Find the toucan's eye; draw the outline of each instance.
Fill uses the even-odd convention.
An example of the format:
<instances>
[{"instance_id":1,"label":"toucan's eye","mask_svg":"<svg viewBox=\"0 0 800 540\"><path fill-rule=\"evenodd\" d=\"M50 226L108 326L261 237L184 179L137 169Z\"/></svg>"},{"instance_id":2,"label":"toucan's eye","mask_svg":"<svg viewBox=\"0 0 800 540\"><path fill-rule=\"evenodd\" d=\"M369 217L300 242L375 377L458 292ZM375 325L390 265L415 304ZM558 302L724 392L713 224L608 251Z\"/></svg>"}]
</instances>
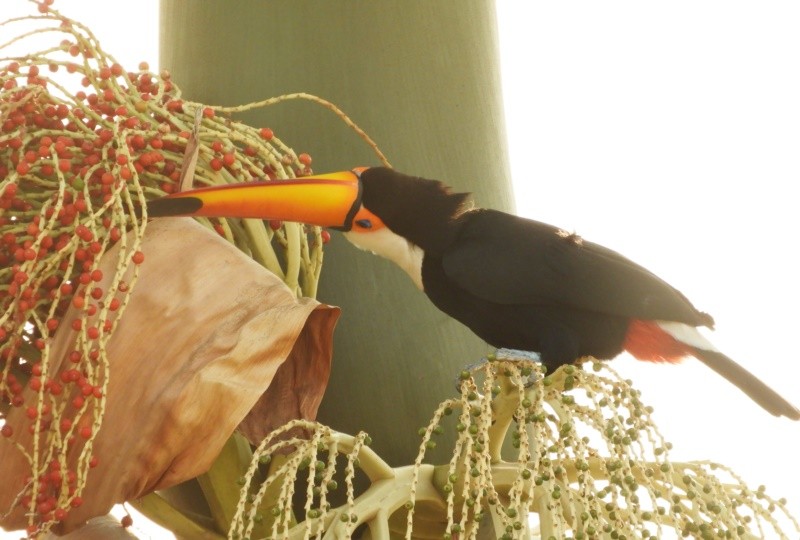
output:
<instances>
[{"instance_id":1,"label":"toucan's eye","mask_svg":"<svg viewBox=\"0 0 800 540\"><path fill-rule=\"evenodd\" d=\"M372 228L372 222L368 219L360 219L355 221L356 225L361 228L368 229Z\"/></svg>"}]
</instances>

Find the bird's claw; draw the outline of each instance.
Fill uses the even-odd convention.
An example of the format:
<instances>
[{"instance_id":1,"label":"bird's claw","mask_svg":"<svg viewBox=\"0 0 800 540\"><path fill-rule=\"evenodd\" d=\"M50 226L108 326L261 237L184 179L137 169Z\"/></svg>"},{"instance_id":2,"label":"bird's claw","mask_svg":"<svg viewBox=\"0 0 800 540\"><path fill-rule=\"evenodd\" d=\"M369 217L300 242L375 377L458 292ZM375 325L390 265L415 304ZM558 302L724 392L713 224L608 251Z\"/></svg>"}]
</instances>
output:
<instances>
[{"instance_id":1,"label":"bird's claw","mask_svg":"<svg viewBox=\"0 0 800 540\"><path fill-rule=\"evenodd\" d=\"M535 352L504 348L499 348L489 357L484 357L479 361L464 367L455 380L455 388L459 393L461 390L461 384L464 379L463 374L472 372L476 369L493 360L514 361L531 361L541 363L541 355ZM533 385L536 379L532 372L524 383L524 387L527 388Z\"/></svg>"},{"instance_id":2,"label":"bird's claw","mask_svg":"<svg viewBox=\"0 0 800 540\"><path fill-rule=\"evenodd\" d=\"M495 358L499 360L510 361L530 361L538 363L541 363L541 357L540 353L516 349L500 348L495 352ZM524 388L529 388L536 382L536 375L532 372L531 374L524 378Z\"/></svg>"},{"instance_id":3,"label":"bird's claw","mask_svg":"<svg viewBox=\"0 0 800 540\"><path fill-rule=\"evenodd\" d=\"M501 360L509 360L513 361L518 360L527 360L539 363L541 363L541 357L540 353L516 349L500 348L495 353L495 358Z\"/></svg>"}]
</instances>

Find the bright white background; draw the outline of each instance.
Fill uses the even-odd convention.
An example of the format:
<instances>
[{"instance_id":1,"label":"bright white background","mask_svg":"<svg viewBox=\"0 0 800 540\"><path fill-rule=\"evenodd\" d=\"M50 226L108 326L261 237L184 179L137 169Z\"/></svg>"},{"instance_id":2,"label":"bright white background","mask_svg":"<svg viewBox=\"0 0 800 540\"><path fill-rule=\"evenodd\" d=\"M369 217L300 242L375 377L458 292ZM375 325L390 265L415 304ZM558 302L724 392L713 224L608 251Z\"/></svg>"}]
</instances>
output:
<instances>
[{"instance_id":1,"label":"bright white background","mask_svg":"<svg viewBox=\"0 0 800 540\"><path fill-rule=\"evenodd\" d=\"M800 166L800 3L678 0L669 2L609 1L516 2L499 0L498 7L507 125L518 214L561 226L620 251L666 279L716 319L717 331L708 335L717 345L800 407L800 352L797 348L800 263L797 256ZM693 359L679 366L647 364L622 357L611 364L643 392L643 399L656 408L655 419L665 437L674 444L673 460L712 460L730 466L754 487L763 483L774 497L786 497L794 514L800 517L800 423L772 417L726 381Z\"/></svg>"},{"instance_id":2,"label":"bright white background","mask_svg":"<svg viewBox=\"0 0 800 540\"><path fill-rule=\"evenodd\" d=\"M509 144L519 214L561 226L622 252L668 280L717 319L717 331L710 335L715 344L799 405L800 353L797 349L800 262L796 254L798 228L797 193L800 166L800 4L787 1L762 2L687 0L658 3L636 1L530 2L497 1ZM643 392L643 399L656 408L655 418L664 436L674 444L673 460L710 459L730 466L754 486L764 483L771 495L787 497L794 514L800 516L799 424L770 416L722 379L693 359L679 366L649 365L621 357L612 364ZM123 15L101 0L58 0L56 7L92 27L106 49L125 66L135 66L143 59L157 66L157 0L139 0ZM27 2L4 0L2 19L30 11Z\"/></svg>"}]
</instances>

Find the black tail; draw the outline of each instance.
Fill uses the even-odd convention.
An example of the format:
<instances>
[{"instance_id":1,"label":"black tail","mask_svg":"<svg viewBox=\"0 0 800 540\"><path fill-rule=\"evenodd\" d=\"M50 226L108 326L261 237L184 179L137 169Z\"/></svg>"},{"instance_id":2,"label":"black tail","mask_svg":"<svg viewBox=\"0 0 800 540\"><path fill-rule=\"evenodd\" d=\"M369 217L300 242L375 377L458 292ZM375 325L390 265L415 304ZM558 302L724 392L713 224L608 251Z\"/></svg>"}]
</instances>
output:
<instances>
[{"instance_id":1,"label":"black tail","mask_svg":"<svg viewBox=\"0 0 800 540\"><path fill-rule=\"evenodd\" d=\"M780 395L751 373L722 353L695 348L695 357L736 386L763 408L775 416L785 416L793 420L800 420L800 411Z\"/></svg>"}]
</instances>

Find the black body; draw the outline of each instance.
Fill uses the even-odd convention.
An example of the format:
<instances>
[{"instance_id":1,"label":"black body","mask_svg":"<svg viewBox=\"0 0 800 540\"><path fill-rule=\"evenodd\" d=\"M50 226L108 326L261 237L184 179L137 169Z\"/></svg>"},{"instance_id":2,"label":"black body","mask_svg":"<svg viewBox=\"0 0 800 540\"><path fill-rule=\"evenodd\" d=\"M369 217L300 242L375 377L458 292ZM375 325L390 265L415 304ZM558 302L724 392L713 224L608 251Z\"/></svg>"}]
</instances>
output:
<instances>
[{"instance_id":1,"label":"black body","mask_svg":"<svg viewBox=\"0 0 800 540\"><path fill-rule=\"evenodd\" d=\"M647 270L618 253L547 224L489 209L465 210L466 194L452 192L441 182L408 176L386 168L370 168L362 173L364 206L382 219L390 229L424 250L422 280L425 293L439 309L461 322L493 346L540 352L544 363L553 368L586 356L609 359L621 354L630 319L679 321L693 326L713 326L713 318L695 308L680 292Z\"/></svg>"},{"instance_id":2,"label":"black body","mask_svg":"<svg viewBox=\"0 0 800 540\"><path fill-rule=\"evenodd\" d=\"M696 310L682 294L648 271L615 252L563 232L549 225L491 210L473 210L460 215L451 225L457 232L453 242L437 254L425 251L422 274L425 293L438 308L460 321L493 346L541 352L543 363L553 368L585 356L609 359L621 354L630 319L681 321L694 326L712 323L710 317Z\"/></svg>"},{"instance_id":3,"label":"black body","mask_svg":"<svg viewBox=\"0 0 800 540\"><path fill-rule=\"evenodd\" d=\"M587 356L611 360L633 343L641 360L675 359L691 354L730 381L772 414L800 421L800 411L755 376L709 344L700 347L690 343L703 341L702 336L691 337L691 327L714 327L712 317L696 309L683 294L652 273L618 253L547 224L488 209L464 210L467 194L453 193L441 182L408 176L383 168L369 168L361 174L364 206L382 219L391 230L424 251L421 272L423 291L440 310L457 319L493 346L539 352L543 362L551 369ZM633 321L664 321L688 325L687 342L681 341L654 324L656 336L640 336L642 322L632 326Z\"/></svg>"}]
</instances>

